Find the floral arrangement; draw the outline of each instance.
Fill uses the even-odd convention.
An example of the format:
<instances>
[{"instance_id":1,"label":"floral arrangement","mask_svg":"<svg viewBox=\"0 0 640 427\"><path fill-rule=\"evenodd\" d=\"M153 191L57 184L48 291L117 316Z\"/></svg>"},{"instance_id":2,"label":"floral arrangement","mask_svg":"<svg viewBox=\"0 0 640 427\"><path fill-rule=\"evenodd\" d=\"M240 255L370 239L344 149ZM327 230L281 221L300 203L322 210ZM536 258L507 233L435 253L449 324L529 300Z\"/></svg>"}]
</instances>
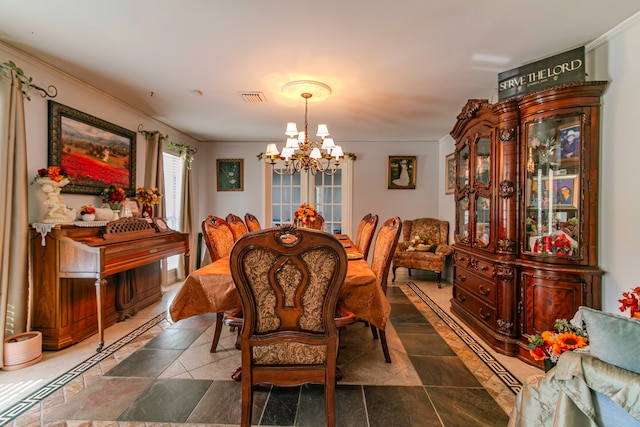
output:
<instances>
[{"instance_id":1,"label":"floral arrangement","mask_svg":"<svg viewBox=\"0 0 640 427\"><path fill-rule=\"evenodd\" d=\"M126 194L124 189L111 184L102 191L101 195L102 202L107 204L113 209L119 207L122 202L126 200Z\"/></svg>"},{"instance_id":2,"label":"floral arrangement","mask_svg":"<svg viewBox=\"0 0 640 427\"><path fill-rule=\"evenodd\" d=\"M80 215L82 215L89 214L89 215L97 213L96 212L95 207L91 204L85 206L83 205L80 210Z\"/></svg>"},{"instance_id":3,"label":"floral arrangement","mask_svg":"<svg viewBox=\"0 0 640 427\"><path fill-rule=\"evenodd\" d=\"M572 321L570 322L565 319L556 319L554 326L554 330L542 332L540 335L534 335L529 337L529 354L537 361L541 361L547 359L553 363L557 363L559 357L564 352L587 346L589 344L587 331L581 327L574 325Z\"/></svg>"},{"instance_id":4,"label":"floral arrangement","mask_svg":"<svg viewBox=\"0 0 640 427\"><path fill-rule=\"evenodd\" d=\"M407 250L410 251L414 251L420 245L433 245L435 242L430 238L425 237L427 236L421 235L415 235L412 239L407 242Z\"/></svg>"},{"instance_id":5,"label":"floral arrangement","mask_svg":"<svg viewBox=\"0 0 640 427\"><path fill-rule=\"evenodd\" d=\"M159 205L159 199L163 196L159 192L158 188L152 188L146 189L142 187L138 187L136 194L137 200L145 206Z\"/></svg>"},{"instance_id":6,"label":"floral arrangement","mask_svg":"<svg viewBox=\"0 0 640 427\"><path fill-rule=\"evenodd\" d=\"M313 204L304 203L295 211L294 215L296 219L301 222L305 225L307 225L314 221L318 215L318 213Z\"/></svg>"},{"instance_id":7,"label":"floral arrangement","mask_svg":"<svg viewBox=\"0 0 640 427\"><path fill-rule=\"evenodd\" d=\"M630 311L630 317L635 318L640 318L640 287L637 287L629 292L623 292L622 294L623 298L617 301L621 303L620 311L623 312L629 309Z\"/></svg>"},{"instance_id":8,"label":"floral arrangement","mask_svg":"<svg viewBox=\"0 0 640 427\"><path fill-rule=\"evenodd\" d=\"M40 178L48 178L55 182L60 182L65 179L72 181L73 179L71 175L67 172L61 168L57 166L50 166L47 168L42 168L37 171L37 173L32 182L36 182Z\"/></svg>"},{"instance_id":9,"label":"floral arrangement","mask_svg":"<svg viewBox=\"0 0 640 427\"><path fill-rule=\"evenodd\" d=\"M536 152L538 156L538 162L541 164L546 164L550 163L554 151L560 147L560 143L553 137L544 137L540 135L535 135L529 142L529 147L533 148Z\"/></svg>"}]
</instances>

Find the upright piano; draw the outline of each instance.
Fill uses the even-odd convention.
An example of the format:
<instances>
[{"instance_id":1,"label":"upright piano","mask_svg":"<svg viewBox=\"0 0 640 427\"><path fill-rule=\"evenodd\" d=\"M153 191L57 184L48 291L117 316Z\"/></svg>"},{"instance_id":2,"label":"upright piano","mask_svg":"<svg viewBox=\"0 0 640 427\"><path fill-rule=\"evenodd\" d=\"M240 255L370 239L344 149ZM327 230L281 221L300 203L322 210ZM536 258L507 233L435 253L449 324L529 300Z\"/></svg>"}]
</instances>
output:
<instances>
[{"instance_id":1,"label":"upright piano","mask_svg":"<svg viewBox=\"0 0 640 427\"><path fill-rule=\"evenodd\" d=\"M42 332L44 349L53 350L61 349L81 341L98 332L100 342L97 351L101 350L104 344L104 329L162 298L160 259L179 254L185 254L185 271L188 271L189 247L189 234L168 230L160 232L142 219L124 218L104 225L84 227L71 224L57 224L43 231L42 227L31 232L32 259L33 304L31 329ZM143 221L148 225L131 232L131 225L140 225L135 221ZM119 224L121 233L117 227L109 228Z\"/></svg>"}]
</instances>

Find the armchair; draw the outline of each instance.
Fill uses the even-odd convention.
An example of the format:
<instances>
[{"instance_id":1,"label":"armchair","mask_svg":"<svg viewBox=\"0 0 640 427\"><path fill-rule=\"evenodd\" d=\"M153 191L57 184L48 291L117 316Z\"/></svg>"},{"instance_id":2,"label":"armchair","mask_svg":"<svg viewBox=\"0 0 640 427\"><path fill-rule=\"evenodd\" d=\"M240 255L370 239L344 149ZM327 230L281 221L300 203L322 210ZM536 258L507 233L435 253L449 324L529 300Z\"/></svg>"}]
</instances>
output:
<instances>
[{"instance_id":1,"label":"armchair","mask_svg":"<svg viewBox=\"0 0 640 427\"><path fill-rule=\"evenodd\" d=\"M438 287L441 288L441 275L446 259L452 252L452 248L448 245L449 225L447 221L440 220L433 218L419 218L412 220L405 220L402 227L403 235L403 240L397 244L393 257L392 264L392 281L395 281L395 273L397 268L402 267L409 269L409 277L411 274L411 269L416 269L432 271L436 274ZM416 235L423 236L434 241L433 247L427 251L409 250L408 242Z\"/></svg>"}]
</instances>

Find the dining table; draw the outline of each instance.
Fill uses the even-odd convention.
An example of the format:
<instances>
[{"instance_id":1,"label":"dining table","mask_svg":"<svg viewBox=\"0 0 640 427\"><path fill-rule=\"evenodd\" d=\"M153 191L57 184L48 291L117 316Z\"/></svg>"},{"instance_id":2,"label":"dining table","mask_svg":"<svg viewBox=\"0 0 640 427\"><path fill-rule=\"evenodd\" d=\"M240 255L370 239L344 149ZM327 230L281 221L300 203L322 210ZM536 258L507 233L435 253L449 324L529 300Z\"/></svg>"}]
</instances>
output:
<instances>
[{"instance_id":1,"label":"dining table","mask_svg":"<svg viewBox=\"0 0 640 427\"><path fill-rule=\"evenodd\" d=\"M240 298L230 272L230 266L229 257L224 257L191 272L184 281L170 305L169 310L170 319L175 322L189 317L207 313L219 313L241 308ZM345 280L339 295L339 300L360 320L368 322L380 330L384 330L391 310L390 305L382 288L378 285L375 274L349 237L344 234L334 234L343 245L347 254L348 266Z\"/></svg>"}]
</instances>

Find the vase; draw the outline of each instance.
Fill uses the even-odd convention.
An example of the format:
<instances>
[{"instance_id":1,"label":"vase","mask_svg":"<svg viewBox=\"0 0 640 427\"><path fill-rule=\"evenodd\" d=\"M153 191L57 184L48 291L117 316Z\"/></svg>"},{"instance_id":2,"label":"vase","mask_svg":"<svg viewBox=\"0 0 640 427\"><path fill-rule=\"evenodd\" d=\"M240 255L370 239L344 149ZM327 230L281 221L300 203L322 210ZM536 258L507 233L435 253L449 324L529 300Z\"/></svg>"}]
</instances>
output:
<instances>
[{"instance_id":1,"label":"vase","mask_svg":"<svg viewBox=\"0 0 640 427\"><path fill-rule=\"evenodd\" d=\"M145 218L152 218L153 216L153 206L151 205L143 205L142 210L142 216Z\"/></svg>"},{"instance_id":2,"label":"vase","mask_svg":"<svg viewBox=\"0 0 640 427\"><path fill-rule=\"evenodd\" d=\"M81 216L83 222L84 221L88 221L86 222L95 221L96 216L95 215L95 214L85 214Z\"/></svg>"},{"instance_id":3,"label":"vase","mask_svg":"<svg viewBox=\"0 0 640 427\"><path fill-rule=\"evenodd\" d=\"M45 177L36 178L36 181L41 187L47 198L43 203L46 212L42 220L43 223L66 223L71 222L76 218L72 210L67 207L60 193L61 189L71 181L65 178L60 181L55 181Z\"/></svg>"},{"instance_id":4,"label":"vase","mask_svg":"<svg viewBox=\"0 0 640 427\"><path fill-rule=\"evenodd\" d=\"M113 212L113 220L121 219L120 218L120 210L118 209L114 209Z\"/></svg>"}]
</instances>

